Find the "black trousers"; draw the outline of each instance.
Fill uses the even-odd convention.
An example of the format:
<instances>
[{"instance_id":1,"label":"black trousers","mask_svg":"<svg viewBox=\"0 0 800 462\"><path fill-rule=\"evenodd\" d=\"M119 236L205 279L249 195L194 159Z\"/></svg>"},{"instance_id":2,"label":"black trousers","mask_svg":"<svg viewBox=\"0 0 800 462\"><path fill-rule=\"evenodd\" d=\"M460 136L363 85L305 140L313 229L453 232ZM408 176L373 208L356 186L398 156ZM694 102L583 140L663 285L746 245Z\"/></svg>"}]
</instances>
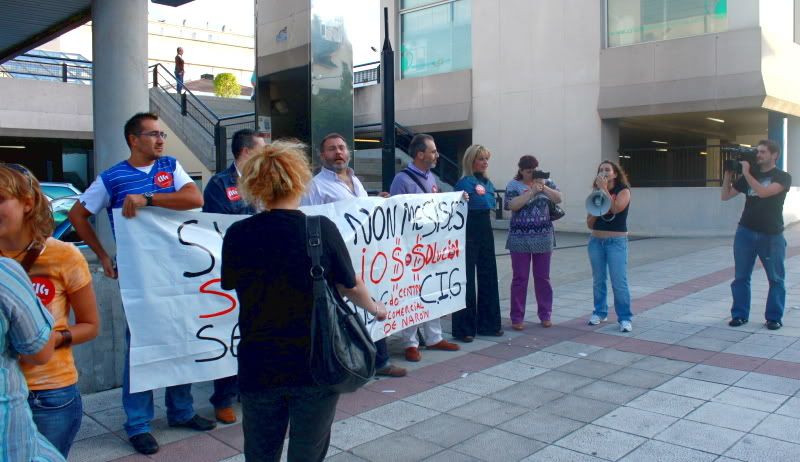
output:
<instances>
[{"instance_id":1,"label":"black trousers","mask_svg":"<svg viewBox=\"0 0 800 462\"><path fill-rule=\"evenodd\" d=\"M289 462L322 462L329 448L331 430L339 394L320 387L310 386L308 387L281 387L265 389L259 392L241 392L241 397L243 416L244 450L246 462L279 462L287 429L290 423L288 457Z\"/></svg>"},{"instance_id":2,"label":"black trousers","mask_svg":"<svg viewBox=\"0 0 800 462\"><path fill-rule=\"evenodd\" d=\"M454 337L474 336L478 334L493 334L501 329L499 298L494 240L490 217L490 210L469 210L466 229L466 308L452 314L452 333ZM476 292L476 275L477 277L477 295Z\"/></svg>"}]
</instances>

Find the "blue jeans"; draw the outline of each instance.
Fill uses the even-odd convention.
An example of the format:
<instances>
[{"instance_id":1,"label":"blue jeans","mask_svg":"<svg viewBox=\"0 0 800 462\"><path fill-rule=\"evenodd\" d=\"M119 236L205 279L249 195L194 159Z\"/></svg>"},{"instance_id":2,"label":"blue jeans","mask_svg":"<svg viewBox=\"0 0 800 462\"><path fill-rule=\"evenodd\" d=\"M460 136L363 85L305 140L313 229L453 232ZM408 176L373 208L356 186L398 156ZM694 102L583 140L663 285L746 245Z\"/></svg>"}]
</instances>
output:
<instances>
[{"instance_id":1,"label":"blue jeans","mask_svg":"<svg viewBox=\"0 0 800 462\"><path fill-rule=\"evenodd\" d=\"M244 453L247 461L265 462L269 461L280 462L286 432L289 427L288 461L322 462L328 450L333 420L339 395L323 387L309 386L287 387L265 388L260 392L241 392L243 422L242 427L244 435Z\"/></svg>"},{"instance_id":2,"label":"blue jeans","mask_svg":"<svg viewBox=\"0 0 800 462\"><path fill-rule=\"evenodd\" d=\"M390 355L388 351L388 347L386 338L384 338L375 342L376 350L375 366L376 370L381 369L389 365Z\"/></svg>"},{"instance_id":3,"label":"blue jeans","mask_svg":"<svg viewBox=\"0 0 800 462\"><path fill-rule=\"evenodd\" d=\"M231 407L234 401L239 394L238 381L238 375L213 380L213 385L214 391L209 400L215 409L226 408Z\"/></svg>"},{"instance_id":4,"label":"blue jeans","mask_svg":"<svg viewBox=\"0 0 800 462\"><path fill-rule=\"evenodd\" d=\"M749 319L751 300L750 282L755 263L756 256L760 260L765 270L769 284L765 317L767 321L782 321L786 296L784 281L785 277L785 269L784 264L787 244L782 234L767 234L754 231L739 225L735 236L734 246L735 278L731 285L733 300L731 312L733 318Z\"/></svg>"},{"instance_id":5,"label":"blue jeans","mask_svg":"<svg viewBox=\"0 0 800 462\"><path fill-rule=\"evenodd\" d=\"M614 296L614 306L619 322L632 320L630 291L628 286L627 273L628 241L627 237L620 237L598 238L591 235L588 246L588 252L593 274L593 286L594 314L602 318L606 318L608 313L607 294L607 278L610 274L611 283Z\"/></svg>"},{"instance_id":6,"label":"blue jeans","mask_svg":"<svg viewBox=\"0 0 800 462\"><path fill-rule=\"evenodd\" d=\"M122 397L123 407L127 417L124 427L129 438L138 434L150 432L150 423L154 416L153 390L134 393L130 393L130 379L129 375L130 363L130 333L126 332L127 347L125 357L123 377L123 393ZM191 393L191 384L183 384L166 388L165 401L167 412L168 424L174 424L186 422L194 416L193 401Z\"/></svg>"},{"instance_id":7,"label":"blue jeans","mask_svg":"<svg viewBox=\"0 0 800 462\"><path fill-rule=\"evenodd\" d=\"M77 385L71 385L66 387L48 390L30 390L28 398L28 403L32 413L33 419L40 433L45 436L62 455L67 458L71 446L80 428L83 410L81 396Z\"/></svg>"}]
</instances>

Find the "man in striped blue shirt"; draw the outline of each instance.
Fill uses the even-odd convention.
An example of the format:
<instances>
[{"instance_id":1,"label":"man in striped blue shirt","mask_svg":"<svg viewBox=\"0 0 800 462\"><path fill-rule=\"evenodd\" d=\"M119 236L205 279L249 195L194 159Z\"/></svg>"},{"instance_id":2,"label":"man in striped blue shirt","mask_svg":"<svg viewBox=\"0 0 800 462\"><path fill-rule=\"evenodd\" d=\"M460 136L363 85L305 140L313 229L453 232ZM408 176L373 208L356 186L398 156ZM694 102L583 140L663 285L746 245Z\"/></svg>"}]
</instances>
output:
<instances>
[{"instance_id":1,"label":"man in striped blue shirt","mask_svg":"<svg viewBox=\"0 0 800 462\"><path fill-rule=\"evenodd\" d=\"M14 260L3 257L0 261L0 461L64 461L62 456L43 435L38 432L27 402L28 390L25 379L19 367L18 360L36 364L45 364L53 354L56 336L52 336L54 321L33 291L31 282L20 265Z\"/></svg>"},{"instance_id":2,"label":"man in striped blue shirt","mask_svg":"<svg viewBox=\"0 0 800 462\"><path fill-rule=\"evenodd\" d=\"M130 151L130 157L101 173L85 192L69 213L70 220L81 238L89 245L99 258L107 277L117 278L116 270L113 260L103 247L88 219L105 208L114 228L112 209L121 208L123 217L133 218L140 207L154 206L177 210L187 210L203 206L203 198L198 188L176 159L162 155L166 135L161 129L157 115L150 113L135 114L125 125L124 132ZM153 391L131 393L129 387L129 348L125 358L123 381L123 406L127 416L125 429L131 443L137 451L143 454L152 454L158 451L158 443L150 432L150 421L154 418ZM215 423L196 414L193 409L190 383L167 388L165 398L169 425L204 431L215 427Z\"/></svg>"}]
</instances>

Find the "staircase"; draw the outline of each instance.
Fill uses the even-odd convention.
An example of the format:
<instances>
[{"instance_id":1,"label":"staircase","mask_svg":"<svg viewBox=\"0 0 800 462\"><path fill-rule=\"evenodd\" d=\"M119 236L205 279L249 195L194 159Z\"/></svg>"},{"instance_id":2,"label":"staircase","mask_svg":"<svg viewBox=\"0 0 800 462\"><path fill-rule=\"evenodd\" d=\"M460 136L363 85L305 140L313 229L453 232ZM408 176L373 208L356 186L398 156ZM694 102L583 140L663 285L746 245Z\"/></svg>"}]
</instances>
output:
<instances>
[{"instance_id":1,"label":"staircase","mask_svg":"<svg viewBox=\"0 0 800 462\"><path fill-rule=\"evenodd\" d=\"M184 87L182 93L178 94L176 77L160 63L149 67L150 110L158 114L181 140L210 171L215 172L225 168L232 160L230 145L232 134L243 128L255 129L255 115L252 102L235 99L196 95Z\"/></svg>"},{"instance_id":2,"label":"staircase","mask_svg":"<svg viewBox=\"0 0 800 462\"><path fill-rule=\"evenodd\" d=\"M177 78L160 63L149 67L150 110L156 112L206 167L213 172L222 171L232 160L230 145L232 134L243 128L255 129L255 115L251 101L196 95L184 87L182 94L177 92ZM353 166L368 191L380 191L382 187L382 148L353 150ZM446 153L440 152L438 165L433 170L441 191L451 191L459 176L458 164ZM411 140L416 133L396 123L395 173L401 170L412 160L407 151ZM357 134L381 138L381 124L369 124L354 127Z\"/></svg>"},{"instance_id":3,"label":"staircase","mask_svg":"<svg viewBox=\"0 0 800 462\"><path fill-rule=\"evenodd\" d=\"M382 147L363 149L356 149L353 154L353 167L356 173L368 191L380 191L382 187ZM440 151L440 156L437 165L432 171L436 179L440 191L452 191L453 187L460 177L460 171L457 163L446 153ZM396 143L394 163L395 173L402 171L412 159L408 152L409 145L415 134L413 131L399 124L395 124L395 137ZM381 123L355 126L356 138L362 138L367 137L380 140L382 138Z\"/></svg>"}]
</instances>

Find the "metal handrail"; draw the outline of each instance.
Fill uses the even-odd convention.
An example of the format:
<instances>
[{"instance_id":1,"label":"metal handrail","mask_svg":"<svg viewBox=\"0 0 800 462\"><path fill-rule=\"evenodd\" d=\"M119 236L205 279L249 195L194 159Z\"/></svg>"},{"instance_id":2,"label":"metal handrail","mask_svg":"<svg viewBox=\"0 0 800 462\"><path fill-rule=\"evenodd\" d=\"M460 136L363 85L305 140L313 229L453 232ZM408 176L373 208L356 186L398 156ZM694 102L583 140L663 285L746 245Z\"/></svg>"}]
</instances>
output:
<instances>
[{"instance_id":1,"label":"metal handrail","mask_svg":"<svg viewBox=\"0 0 800 462\"><path fill-rule=\"evenodd\" d=\"M413 130L400 124L395 121L395 128L402 134L411 138L416 134ZM448 164L449 167L454 168L457 172L459 169L458 163L444 156L440 156L439 159L445 161L442 163ZM355 125L353 129L376 127L382 126L382 123L371 123L369 124L365 124Z\"/></svg>"},{"instance_id":2,"label":"metal handrail","mask_svg":"<svg viewBox=\"0 0 800 462\"><path fill-rule=\"evenodd\" d=\"M185 92L196 100L202 108L212 114L215 118L220 119L214 112L214 111L209 108L195 95L187 88L183 85L182 85ZM160 63L156 63L156 64L149 66L148 69L159 68L163 69L164 73L165 73L174 80L177 85L177 77L173 74L164 66Z\"/></svg>"},{"instance_id":3,"label":"metal handrail","mask_svg":"<svg viewBox=\"0 0 800 462\"><path fill-rule=\"evenodd\" d=\"M227 116L217 118L220 122L239 118L248 117L253 117L255 116L255 112L251 112L247 113L244 113Z\"/></svg>"}]
</instances>

